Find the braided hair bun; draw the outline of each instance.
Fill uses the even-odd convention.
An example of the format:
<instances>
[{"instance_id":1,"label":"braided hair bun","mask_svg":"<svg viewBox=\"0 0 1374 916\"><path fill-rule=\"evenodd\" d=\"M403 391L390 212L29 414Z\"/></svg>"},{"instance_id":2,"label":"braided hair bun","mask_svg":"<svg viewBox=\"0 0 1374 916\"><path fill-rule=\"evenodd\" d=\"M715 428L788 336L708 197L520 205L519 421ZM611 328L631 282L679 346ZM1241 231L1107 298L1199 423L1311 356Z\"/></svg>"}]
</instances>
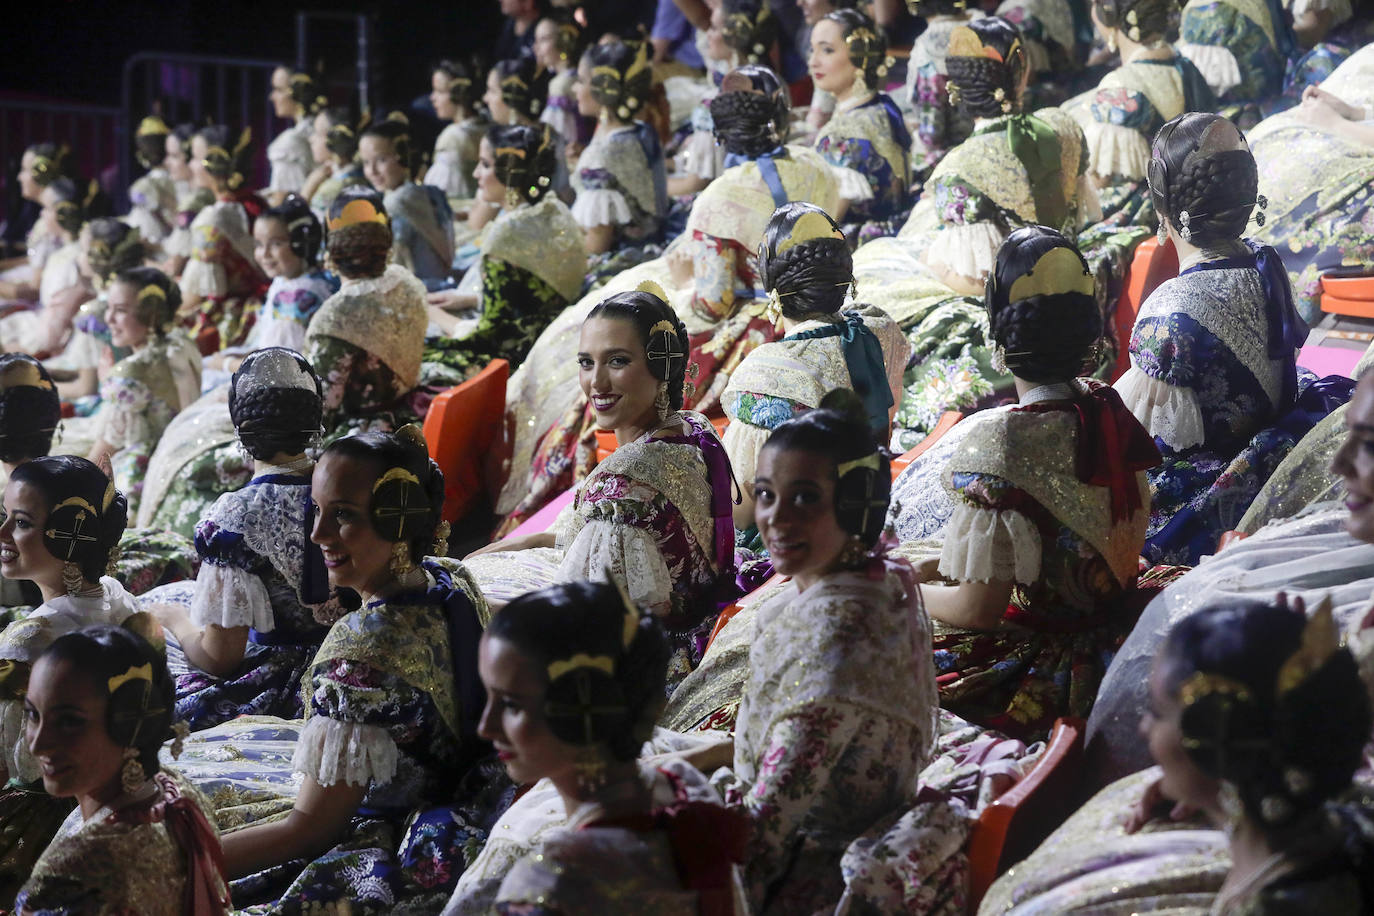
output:
<instances>
[{"instance_id":1,"label":"braided hair bun","mask_svg":"<svg viewBox=\"0 0 1374 916\"><path fill-rule=\"evenodd\" d=\"M616 584L579 581L549 587L519 597L494 614L484 638L508 641L547 682L542 705L543 718L554 735L562 741L579 747L602 746L613 761L636 760L665 702L665 681L671 646L659 621L634 606Z\"/></svg>"},{"instance_id":2,"label":"braided hair bun","mask_svg":"<svg viewBox=\"0 0 1374 916\"><path fill-rule=\"evenodd\" d=\"M89 191L78 184L76 180L64 176L56 179L46 186L45 192L51 195L53 212L57 223L62 230L75 236L80 232L87 219L88 214L85 206Z\"/></svg>"},{"instance_id":3,"label":"braided hair bun","mask_svg":"<svg viewBox=\"0 0 1374 916\"><path fill-rule=\"evenodd\" d=\"M790 202L775 210L766 228L759 255L763 288L777 293L784 317L797 322L813 317L835 316L841 309L853 281L853 262L851 252L842 232L831 217L819 207L805 202Z\"/></svg>"},{"instance_id":4,"label":"braided hair bun","mask_svg":"<svg viewBox=\"0 0 1374 916\"><path fill-rule=\"evenodd\" d=\"M357 154L360 127L355 127L353 115L347 107L328 107L322 112L328 125L325 142L326 149L345 163L351 163Z\"/></svg>"},{"instance_id":5,"label":"braided hair bun","mask_svg":"<svg viewBox=\"0 0 1374 916\"><path fill-rule=\"evenodd\" d=\"M430 456L417 427L406 427L396 433L370 432L339 438L326 447L321 457L334 456L365 463L375 468L375 476L365 500L373 527L384 540L407 543L412 557L417 558L433 554L444 503L444 475ZM422 515L414 511L421 508L426 510Z\"/></svg>"},{"instance_id":6,"label":"braided hair bun","mask_svg":"<svg viewBox=\"0 0 1374 916\"><path fill-rule=\"evenodd\" d=\"M826 15L825 19L837 23L840 27L850 62L861 71L868 86L874 88L881 88L882 82L888 71L887 44L883 33L868 16L856 9L837 9Z\"/></svg>"},{"instance_id":7,"label":"braided hair bun","mask_svg":"<svg viewBox=\"0 0 1374 916\"><path fill-rule=\"evenodd\" d=\"M790 104L786 89L773 71L764 66L749 65L732 70L723 80L720 93L709 104L715 137L728 152L754 158L778 147L786 138L790 114Z\"/></svg>"},{"instance_id":8,"label":"braided hair bun","mask_svg":"<svg viewBox=\"0 0 1374 916\"><path fill-rule=\"evenodd\" d=\"M1173 42L1177 40L1181 10L1178 0L1094 0L1092 7L1104 27L1123 31L1131 41L1148 44L1160 42Z\"/></svg>"},{"instance_id":9,"label":"braided hair bun","mask_svg":"<svg viewBox=\"0 0 1374 916\"><path fill-rule=\"evenodd\" d=\"M327 251L330 262L345 279L380 277L388 265L392 243L392 237L382 196L369 186L353 186L344 188L331 204L328 219Z\"/></svg>"},{"instance_id":10,"label":"braided hair bun","mask_svg":"<svg viewBox=\"0 0 1374 916\"><path fill-rule=\"evenodd\" d=\"M552 129L546 124L538 123L534 126L514 125L495 125L489 128L486 138L492 149L495 176L506 187L518 193L524 202L533 203L541 200L550 187L556 166L556 147Z\"/></svg>"},{"instance_id":11,"label":"braided hair bun","mask_svg":"<svg viewBox=\"0 0 1374 916\"><path fill-rule=\"evenodd\" d=\"M771 11L767 0L723 0L724 22L722 32L724 42L742 59L753 65L766 62L770 51L778 40L779 28L778 21Z\"/></svg>"},{"instance_id":12,"label":"braided hair bun","mask_svg":"<svg viewBox=\"0 0 1374 916\"><path fill-rule=\"evenodd\" d=\"M1019 110L1022 85L1029 65L1021 34L1016 25L1000 16L977 19L955 29L951 35L949 51L946 63L951 101L972 117L991 118Z\"/></svg>"},{"instance_id":13,"label":"braided hair bun","mask_svg":"<svg viewBox=\"0 0 1374 916\"><path fill-rule=\"evenodd\" d=\"M1093 293L1094 281L1087 264L1073 244L1056 230L1038 224L1017 229L1003 242L987 282L985 298L993 342L1004 349L1007 368L1020 379L1045 384L1066 381L1080 374L1102 332L1102 317Z\"/></svg>"},{"instance_id":14,"label":"braided hair bun","mask_svg":"<svg viewBox=\"0 0 1374 916\"><path fill-rule=\"evenodd\" d=\"M538 63L532 55L526 54L514 59L501 61L493 68L499 82L502 101L514 112L532 121L538 120L547 103L548 91L553 74Z\"/></svg>"},{"instance_id":15,"label":"braided hair bun","mask_svg":"<svg viewBox=\"0 0 1374 916\"><path fill-rule=\"evenodd\" d=\"M319 436L322 422L322 393L321 384L310 363L299 353L283 347L271 347L254 351L245 358L231 379L228 407L231 421L244 448L255 460L269 461L279 454L294 456L302 454L313 439Z\"/></svg>"},{"instance_id":16,"label":"braided hair bun","mask_svg":"<svg viewBox=\"0 0 1374 916\"><path fill-rule=\"evenodd\" d=\"M442 73L448 82L448 94L451 101L462 110L471 111L482 96L483 87L473 67L465 62L458 60L445 59L440 61L433 67L431 73Z\"/></svg>"},{"instance_id":17,"label":"braided hair bun","mask_svg":"<svg viewBox=\"0 0 1374 916\"><path fill-rule=\"evenodd\" d=\"M208 147L202 164L213 178L224 182L232 191L241 186L251 166L252 149L250 128L246 128L235 138L228 127L222 124L213 124L199 129L194 136L200 137Z\"/></svg>"},{"instance_id":18,"label":"braided hair bun","mask_svg":"<svg viewBox=\"0 0 1374 916\"><path fill-rule=\"evenodd\" d=\"M61 419L60 399L55 385L45 367L30 355L18 353L0 354L0 461L16 464L49 454L54 434Z\"/></svg>"},{"instance_id":19,"label":"braided hair bun","mask_svg":"<svg viewBox=\"0 0 1374 916\"><path fill-rule=\"evenodd\" d=\"M1259 197L1257 166L1241 132L1226 118L1212 113L1188 112L1163 125L1154 140L1147 176L1155 208L1186 241L1200 247L1242 237Z\"/></svg>"},{"instance_id":20,"label":"braided hair bun","mask_svg":"<svg viewBox=\"0 0 1374 916\"><path fill-rule=\"evenodd\" d=\"M290 94L293 102L301 106L304 116L312 116L325 107L328 101L317 81L311 74L305 72L292 70L289 77Z\"/></svg>"},{"instance_id":21,"label":"braided hair bun","mask_svg":"<svg viewBox=\"0 0 1374 916\"><path fill-rule=\"evenodd\" d=\"M649 100L653 76L647 42L610 40L590 47L584 58L591 68L590 93L595 101L625 121L635 119Z\"/></svg>"},{"instance_id":22,"label":"braided hair bun","mask_svg":"<svg viewBox=\"0 0 1374 916\"><path fill-rule=\"evenodd\" d=\"M596 318L624 320L633 324L647 353L652 351L657 355L648 357L647 364L651 374L656 380L666 382L670 409L677 410L683 406L686 369L689 353L688 334L685 326L671 307L656 293L644 290L634 290L616 294L602 301L588 313L586 321Z\"/></svg>"}]
</instances>

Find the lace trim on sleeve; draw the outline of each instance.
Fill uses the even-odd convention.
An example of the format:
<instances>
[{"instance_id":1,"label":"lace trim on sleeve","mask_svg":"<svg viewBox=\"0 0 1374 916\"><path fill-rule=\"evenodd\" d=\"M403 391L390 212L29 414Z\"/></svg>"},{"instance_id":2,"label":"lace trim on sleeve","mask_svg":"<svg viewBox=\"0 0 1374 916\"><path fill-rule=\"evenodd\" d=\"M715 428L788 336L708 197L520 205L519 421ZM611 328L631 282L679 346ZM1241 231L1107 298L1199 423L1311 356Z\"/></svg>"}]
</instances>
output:
<instances>
[{"instance_id":1,"label":"lace trim on sleeve","mask_svg":"<svg viewBox=\"0 0 1374 916\"><path fill-rule=\"evenodd\" d=\"M852 201L864 201L872 199L874 195L872 188L866 177L856 170L848 167L836 165L832 163L830 167L836 178L838 194L841 198Z\"/></svg>"},{"instance_id":2,"label":"lace trim on sleeve","mask_svg":"<svg viewBox=\"0 0 1374 916\"><path fill-rule=\"evenodd\" d=\"M227 275L222 265L216 262L209 262L192 257L184 268L181 280L181 289L185 295L209 298L227 294L228 288Z\"/></svg>"},{"instance_id":3,"label":"lace trim on sleeve","mask_svg":"<svg viewBox=\"0 0 1374 916\"><path fill-rule=\"evenodd\" d=\"M714 179L719 174L714 136L710 131L696 130L686 140L679 151L677 159L685 173L707 180Z\"/></svg>"},{"instance_id":4,"label":"lace trim on sleeve","mask_svg":"<svg viewBox=\"0 0 1374 916\"><path fill-rule=\"evenodd\" d=\"M961 225L946 224L936 233L927 252L927 262L933 266L939 266L962 277L981 281L992 268L1004 236L991 222L980 221L971 224Z\"/></svg>"},{"instance_id":5,"label":"lace trim on sleeve","mask_svg":"<svg viewBox=\"0 0 1374 916\"><path fill-rule=\"evenodd\" d=\"M1205 440L1204 423L1196 394L1192 389L1173 385L1153 377L1133 365L1114 385L1124 404L1152 436L1156 436L1172 449L1179 450L1202 444Z\"/></svg>"},{"instance_id":6,"label":"lace trim on sleeve","mask_svg":"<svg viewBox=\"0 0 1374 916\"><path fill-rule=\"evenodd\" d=\"M1094 174L1105 177L1139 181L1145 179L1150 155L1150 144L1138 130L1119 125L1092 120L1083 125L1085 137L1090 153L1091 169Z\"/></svg>"},{"instance_id":7,"label":"lace trim on sleeve","mask_svg":"<svg viewBox=\"0 0 1374 916\"><path fill-rule=\"evenodd\" d=\"M193 623L203 628L211 624L225 628L250 626L261 632L270 632L276 626L268 590L259 576L245 569L206 562L201 567L196 579L189 615Z\"/></svg>"},{"instance_id":8,"label":"lace trim on sleeve","mask_svg":"<svg viewBox=\"0 0 1374 916\"><path fill-rule=\"evenodd\" d=\"M1013 581L1028 585L1033 583L1039 578L1041 562L1041 542L1037 530L1026 516L1016 511L987 509L960 502L955 508L946 528L939 566L940 575L962 582Z\"/></svg>"},{"instance_id":9,"label":"lace trim on sleeve","mask_svg":"<svg viewBox=\"0 0 1374 916\"><path fill-rule=\"evenodd\" d=\"M585 228L607 225L614 226L628 224L634 220L629 206L621 192L607 189L583 189L578 194L570 211L579 225Z\"/></svg>"},{"instance_id":10,"label":"lace trim on sleeve","mask_svg":"<svg viewBox=\"0 0 1374 916\"><path fill-rule=\"evenodd\" d=\"M572 543L563 561L559 575L561 582L576 579L602 580L607 569L627 589L631 600L659 617L671 611L672 578L658 546L651 533L644 529L601 519L593 519L584 526Z\"/></svg>"},{"instance_id":11,"label":"lace trim on sleeve","mask_svg":"<svg viewBox=\"0 0 1374 916\"><path fill-rule=\"evenodd\" d=\"M1227 47L1180 42L1175 45L1177 51L1192 62L1206 82L1217 96L1221 96L1242 82L1242 78L1238 62L1232 52Z\"/></svg>"},{"instance_id":12,"label":"lace trim on sleeve","mask_svg":"<svg viewBox=\"0 0 1374 916\"><path fill-rule=\"evenodd\" d=\"M323 787L342 782L365 787L371 781L381 784L388 783L395 776L398 762L398 751L395 741L385 729L378 725L341 721L317 715L310 718L298 738L292 761L292 769L313 779Z\"/></svg>"},{"instance_id":13,"label":"lace trim on sleeve","mask_svg":"<svg viewBox=\"0 0 1374 916\"><path fill-rule=\"evenodd\" d=\"M1091 175L1085 173L1077 178L1077 217L1079 227L1087 226L1099 221L1103 217L1100 195L1095 181Z\"/></svg>"}]
</instances>

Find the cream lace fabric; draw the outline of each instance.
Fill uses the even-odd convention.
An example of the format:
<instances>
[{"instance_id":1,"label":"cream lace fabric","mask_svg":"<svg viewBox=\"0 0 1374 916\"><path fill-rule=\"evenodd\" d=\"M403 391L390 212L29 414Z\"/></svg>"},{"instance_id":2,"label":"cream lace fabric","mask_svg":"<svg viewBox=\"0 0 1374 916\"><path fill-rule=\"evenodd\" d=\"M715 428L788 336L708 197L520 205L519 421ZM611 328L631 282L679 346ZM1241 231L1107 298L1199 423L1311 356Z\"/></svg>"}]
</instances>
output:
<instances>
[{"instance_id":1,"label":"cream lace fabric","mask_svg":"<svg viewBox=\"0 0 1374 916\"><path fill-rule=\"evenodd\" d=\"M835 176L838 192L840 197L850 201L862 201L872 199L874 195L871 186L866 178L855 169L831 164L831 168Z\"/></svg>"},{"instance_id":2,"label":"cream lace fabric","mask_svg":"<svg viewBox=\"0 0 1374 916\"><path fill-rule=\"evenodd\" d=\"M268 632L275 626L270 597L265 584L255 573L236 567L204 563L197 574L189 614L193 623L202 628L212 625L224 628L251 627L261 632Z\"/></svg>"},{"instance_id":3,"label":"cream lace fabric","mask_svg":"<svg viewBox=\"0 0 1374 916\"><path fill-rule=\"evenodd\" d=\"M578 532L560 566L558 581L604 578L603 570L609 569L615 580L624 583L631 598L636 604L659 616L670 613L673 581L662 553L650 529L598 519L587 522Z\"/></svg>"},{"instance_id":4,"label":"cream lace fabric","mask_svg":"<svg viewBox=\"0 0 1374 916\"><path fill-rule=\"evenodd\" d=\"M316 714L308 719L297 742L291 765L294 772L303 773L324 787L342 782L357 786L367 786L371 783L386 784L395 776L398 762L398 749L394 739L383 727L365 723L347 722Z\"/></svg>"},{"instance_id":5,"label":"cream lace fabric","mask_svg":"<svg viewBox=\"0 0 1374 916\"><path fill-rule=\"evenodd\" d=\"M1241 83L1242 79L1238 62L1230 50L1226 47L1179 42L1175 48L1193 63L1214 93L1220 96Z\"/></svg>"},{"instance_id":6,"label":"cream lace fabric","mask_svg":"<svg viewBox=\"0 0 1374 916\"><path fill-rule=\"evenodd\" d=\"M927 264L940 267L959 276L981 281L993 267L997 253L1005 235L989 221L963 225L945 224L935 234L927 253Z\"/></svg>"},{"instance_id":7,"label":"cream lace fabric","mask_svg":"<svg viewBox=\"0 0 1374 916\"><path fill-rule=\"evenodd\" d=\"M1012 581L1028 585L1035 584L1040 573L1042 547L1037 530L1028 518L1020 512L979 508L960 501L956 506L945 529L944 542L939 565L940 574L952 580L966 582Z\"/></svg>"},{"instance_id":8,"label":"cream lace fabric","mask_svg":"<svg viewBox=\"0 0 1374 916\"><path fill-rule=\"evenodd\" d=\"M299 193L315 165L310 148L309 137L313 130L313 118L304 117L297 124L281 132L268 146L267 155L271 168L269 184L266 190L270 191Z\"/></svg>"},{"instance_id":9,"label":"cream lace fabric","mask_svg":"<svg viewBox=\"0 0 1374 916\"><path fill-rule=\"evenodd\" d=\"M1150 376L1133 365L1114 385L1123 402L1152 436L1162 439L1168 446L1176 451L1202 444L1205 439L1204 424L1196 393L1192 389L1176 386Z\"/></svg>"},{"instance_id":10,"label":"cream lace fabric","mask_svg":"<svg viewBox=\"0 0 1374 916\"><path fill-rule=\"evenodd\" d=\"M243 206L235 201L217 201L200 211L190 226L192 254L183 271L180 284L184 296L213 297L227 295L230 291L225 267L218 260L208 261L196 256L204 239L213 239L218 232L231 245L239 256L250 263L254 263L253 241L246 211Z\"/></svg>"},{"instance_id":11,"label":"cream lace fabric","mask_svg":"<svg viewBox=\"0 0 1374 916\"><path fill-rule=\"evenodd\" d=\"M633 219L629 206L624 197L619 191L607 189L585 189L579 191L571 210L573 217L582 227L587 228L606 225L612 226L630 223Z\"/></svg>"}]
</instances>

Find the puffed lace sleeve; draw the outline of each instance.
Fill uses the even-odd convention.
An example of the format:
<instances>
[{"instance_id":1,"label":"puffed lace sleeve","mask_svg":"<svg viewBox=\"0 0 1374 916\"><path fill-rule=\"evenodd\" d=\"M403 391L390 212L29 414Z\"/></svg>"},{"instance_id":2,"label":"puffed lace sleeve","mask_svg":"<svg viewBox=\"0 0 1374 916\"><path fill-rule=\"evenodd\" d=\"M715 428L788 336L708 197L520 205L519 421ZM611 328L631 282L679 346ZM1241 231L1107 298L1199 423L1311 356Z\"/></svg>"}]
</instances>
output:
<instances>
[{"instance_id":1,"label":"puffed lace sleeve","mask_svg":"<svg viewBox=\"0 0 1374 916\"><path fill-rule=\"evenodd\" d=\"M839 197L853 202L870 200L875 196L871 185L866 176L857 170L849 167L830 163L831 170L835 177Z\"/></svg>"},{"instance_id":2,"label":"puffed lace sleeve","mask_svg":"<svg viewBox=\"0 0 1374 916\"><path fill-rule=\"evenodd\" d=\"M604 150L595 142L584 151L578 163L575 179L576 196L570 212L580 227L589 228L606 225L616 226L633 223L633 213L603 154Z\"/></svg>"},{"instance_id":3,"label":"puffed lace sleeve","mask_svg":"<svg viewBox=\"0 0 1374 916\"><path fill-rule=\"evenodd\" d=\"M146 385L136 379L115 375L108 379L102 388L102 400L97 427L99 439L118 449L145 444L150 446L155 444L147 414L152 406L152 393Z\"/></svg>"},{"instance_id":4,"label":"puffed lace sleeve","mask_svg":"<svg viewBox=\"0 0 1374 916\"><path fill-rule=\"evenodd\" d=\"M400 679L356 660L337 658L317 665L311 677L310 715L298 739L291 768L325 786L341 783L360 786L389 783L396 773L399 755L397 743L388 729L407 717L406 709L420 700L418 692Z\"/></svg>"},{"instance_id":5,"label":"puffed lace sleeve","mask_svg":"<svg viewBox=\"0 0 1374 916\"><path fill-rule=\"evenodd\" d=\"M598 516L588 521L575 536L562 562L559 575L560 581L582 579L603 580L606 570L624 586L633 602L657 615L667 615L671 610L672 579L665 560L652 533L635 523L655 512L654 508L634 500L615 499L597 502Z\"/></svg>"},{"instance_id":6,"label":"puffed lace sleeve","mask_svg":"<svg viewBox=\"0 0 1374 916\"><path fill-rule=\"evenodd\" d=\"M1199 401L1191 384L1195 368L1188 335L1172 333L1169 318L1158 316L1138 319L1130 341L1131 366L1114 385L1124 404L1148 431L1176 451L1204 443L1205 429Z\"/></svg>"},{"instance_id":7,"label":"puffed lace sleeve","mask_svg":"<svg viewBox=\"0 0 1374 916\"><path fill-rule=\"evenodd\" d=\"M1153 107L1144 93L1117 87L1099 88L1088 106L1091 117L1082 123L1093 173L1103 177L1140 181L1145 178L1150 157L1150 145L1145 132L1156 116Z\"/></svg>"},{"instance_id":8,"label":"puffed lace sleeve","mask_svg":"<svg viewBox=\"0 0 1374 916\"><path fill-rule=\"evenodd\" d=\"M941 224L926 254L927 263L966 278L981 280L991 270L1005 234L991 220L997 210L992 201L969 183L954 175L945 175L932 179L935 209Z\"/></svg>"},{"instance_id":9,"label":"puffed lace sleeve","mask_svg":"<svg viewBox=\"0 0 1374 916\"><path fill-rule=\"evenodd\" d=\"M23 699L7 696L0 700L0 751L3 755L3 764L9 776L27 783L40 777L40 770L28 747ZM9 677L22 678L26 685L29 671L29 663L8 660L0 662L0 666L14 673Z\"/></svg>"},{"instance_id":10,"label":"puffed lace sleeve","mask_svg":"<svg viewBox=\"0 0 1374 916\"><path fill-rule=\"evenodd\" d=\"M1177 51L1192 62L1213 92L1220 97L1243 82L1238 61L1230 49L1221 45L1207 45L1180 41L1175 46Z\"/></svg>"},{"instance_id":11,"label":"puffed lace sleeve","mask_svg":"<svg viewBox=\"0 0 1374 916\"><path fill-rule=\"evenodd\" d=\"M1014 581L1026 585L1034 584L1039 577L1041 564L1041 543L1038 531L1029 517L1020 510L1031 498L1003 479L991 474L951 472L950 487L955 497L955 507L945 530L938 570L943 577L960 582Z\"/></svg>"},{"instance_id":12,"label":"puffed lace sleeve","mask_svg":"<svg viewBox=\"0 0 1374 916\"><path fill-rule=\"evenodd\" d=\"M267 587L258 573L265 561L248 546L241 532L226 529L215 523L223 502L238 495L231 493L223 495L206 518L196 526L195 545L202 562L197 575L189 615L193 623L202 628L213 625L225 628L252 627L261 632L269 632L276 626Z\"/></svg>"}]
</instances>

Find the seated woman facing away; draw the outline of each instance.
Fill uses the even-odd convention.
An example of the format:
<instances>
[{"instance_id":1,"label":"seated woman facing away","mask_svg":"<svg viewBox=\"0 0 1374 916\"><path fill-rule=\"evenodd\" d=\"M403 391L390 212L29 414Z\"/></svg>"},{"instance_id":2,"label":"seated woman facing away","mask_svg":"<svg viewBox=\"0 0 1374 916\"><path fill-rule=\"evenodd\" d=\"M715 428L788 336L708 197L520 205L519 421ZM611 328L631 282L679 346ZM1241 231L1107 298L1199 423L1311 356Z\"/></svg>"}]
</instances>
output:
<instances>
[{"instance_id":1,"label":"seated woman facing away","mask_svg":"<svg viewBox=\"0 0 1374 916\"><path fill-rule=\"evenodd\" d=\"M309 541L312 461L304 452L319 435L321 411L320 383L307 361L296 352L278 347L251 352L230 381L229 410L242 448L254 459L253 478L241 489L222 494L197 526L195 544L202 564L195 580L150 591L141 600L174 636L188 666L177 678L177 712L195 731L244 714L299 718L303 713L300 683L328 627L317 618L330 592L319 547Z\"/></svg>"},{"instance_id":2,"label":"seated woman facing away","mask_svg":"<svg viewBox=\"0 0 1374 916\"><path fill-rule=\"evenodd\" d=\"M567 815L562 826L486 885L460 886L445 913L469 912L495 889L495 912L528 914L733 913L735 863L741 859L749 820L725 809L700 771L678 759L659 763L636 759L661 707L669 644L655 616L642 614L616 585L574 582L523 595L495 614L482 640L478 666L489 696L479 733L493 741L513 781L527 785L541 779L553 786Z\"/></svg>"},{"instance_id":3,"label":"seated woman facing away","mask_svg":"<svg viewBox=\"0 0 1374 916\"><path fill-rule=\"evenodd\" d=\"M43 787L54 797L75 799L77 804L33 868L16 900L17 914L142 913L151 916L218 916L230 907L218 834L206 800L188 781L159 764L159 750L170 738L172 756L178 756L182 733L173 728L172 683L162 656L139 635L118 627L97 624L59 638L36 660L25 701L26 737L31 754L43 765Z\"/></svg>"},{"instance_id":4,"label":"seated woman facing away","mask_svg":"<svg viewBox=\"0 0 1374 916\"><path fill-rule=\"evenodd\" d=\"M619 447L581 483L571 507L548 532L499 540L466 559L490 599L503 602L528 590L561 581L575 581L609 573L639 605L662 619L674 646L667 680L672 686L698 663L721 600L733 586L733 537L730 502L732 481L727 457L710 423L698 413L681 410L688 336L654 283L641 289L611 296L592 310L582 325L578 376L601 429L614 430Z\"/></svg>"},{"instance_id":5,"label":"seated woman facing away","mask_svg":"<svg viewBox=\"0 0 1374 916\"><path fill-rule=\"evenodd\" d=\"M459 562L445 559L447 525L440 522L444 477L429 458L417 426L394 433L368 433L338 440L326 448L314 470L311 487L314 515L311 539L322 548L330 585L358 592L363 605L334 622L302 683L309 706L290 767L303 776L293 807L284 819L252 824L224 836L225 863L239 905L350 907L353 913L389 913L402 904L433 913L448 898L463 868L465 846L482 842L485 814L457 804L464 773L485 750L475 733L483 699L475 667L485 602Z\"/></svg>"},{"instance_id":6,"label":"seated woman facing away","mask_svg":"<svg viewBox=\"0 0 1374 916\"><path fill-rule=\"evenodd\" d=\"M1122 779L1102 791L990 889L981 913L1099 913L1103 911L1206 911L1221 916L1274 916L1295 913L1364 914L1374 906L1374 815L1367 770L1357 776L1371 731L1370 687L1361 677L1374 649L1374 630L1365 629L1351 642L1362 661L1339 644L1340 631L1325 601L1315 612L1251 599L1210 608L1179 622L1162 645L1149 676L1149 704L1139 726L1159 766ZM1191 821L1171 829L1159 820L1166 815Z\"/></svg>"},{"instance_id":7,"label":"seated woman facing away","mask_svg":"<svg viewBox=\"0 0 1374 916\"><path fill-rule=\"evenodd\" d=\"M992 336L1013 376L1020 404L976 413L959 425L967 427L944 473L944 482L956 506L946 528L937 571L928 569L921 594L937 627L934 640L942 706L978 724L1028 738L1046 735L1057 716L1088 714L1105 664L1132 624L1120 604L1124 591L1134 585L1150 507L1144 472L1160 458L1148 436L1109 386L1077 377L1102 329L1092 278L1079 252L1060 233L1040 225L1013 231L998 253L985 298Z\"/></svg>"}]
</instances>

